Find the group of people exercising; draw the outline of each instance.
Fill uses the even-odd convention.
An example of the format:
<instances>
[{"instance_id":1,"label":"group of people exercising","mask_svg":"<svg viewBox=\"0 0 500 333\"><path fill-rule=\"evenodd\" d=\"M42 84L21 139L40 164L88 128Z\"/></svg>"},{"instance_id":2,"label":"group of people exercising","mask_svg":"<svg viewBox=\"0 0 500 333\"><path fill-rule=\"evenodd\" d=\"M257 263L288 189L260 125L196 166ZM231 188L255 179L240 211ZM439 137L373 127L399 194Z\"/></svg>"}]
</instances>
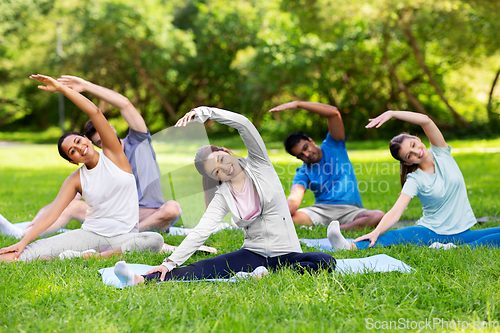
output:
<instances>
[{"instance_id":1,"label":"group of people exercising","mask_svg":"<svg viewBox=\"0 0 500 333\"><path fill-rule=\"evenodd\" d=\"M336 261L330 254L319 252L302 252L294 225L328 225L327 235L334 249L365 249L369 247L403 244L429 245L435 242L472 246L498 246L500 242L500 228L470 230L476 220L468 199L463 175L451 154L451 149L432 120L425 115L406 111L388 111L370 121L366 128L378 127L392 118L421 125L432 146L428 150L418 137L403 133L392 139L390 144L391 156L400 161L402 191L393 208L385 214L381 210L364 210L353 167L347 154L345 133L341 115L336 107L319 103L297 101L277 106L269 111L276 112L300 108L327 118L328 134L320 146L301 131L292 133L285 141L286 151L304 162L295 173L290 193L287 199L259 132L249 120L240 114L212 107L198 107L190 111L175 124L176 128L194 122L203 123L209 119L237 129L248 151L248 157L236 158L227 148L211 145L200 147L193 163L203 178L206 210L198 224L162 264L141 276L131 273L124 262L117 262L114 273L128 286L153 280L225 278L239 271L250 272L261 265L267 268L290 267L299 271L334 270ZM178 221L182 211L177 201L164 201L161 189L159 169L151 142L151 136L144 120L127 98L113 91L73 76L63 76L56 80L46 75L33 75L29 78L41 81L40 90L61 92L91 119L85 126L85 135L70 131L60 138L58 145L60 155L71 163L81 166L65 180L55 200L40 210L29 227L22 232L0 215L0 231L21 239L18 243L0 250L0 261L49 259L70 253L66 256L105 256L132 251L161 251L164 238L156 231L166 231ZM245 233L242 249L184 266L180 266L218 229L226 213L231 213L233 223ZM130 128L126 139L118 138L114 129L95 105L79 92L87 92L118 108ZM418 196L423 206L423 215L414 226L387 231L397 222L414 196ZM81 228L32 242L38 236L53 233L74 218L83 222ZM341 235L341 230L363 229L368 227L374 230L350 243ZM309 188L315 195L315 205L299 209L305 193Z\"/></svg>"}]
</instances>

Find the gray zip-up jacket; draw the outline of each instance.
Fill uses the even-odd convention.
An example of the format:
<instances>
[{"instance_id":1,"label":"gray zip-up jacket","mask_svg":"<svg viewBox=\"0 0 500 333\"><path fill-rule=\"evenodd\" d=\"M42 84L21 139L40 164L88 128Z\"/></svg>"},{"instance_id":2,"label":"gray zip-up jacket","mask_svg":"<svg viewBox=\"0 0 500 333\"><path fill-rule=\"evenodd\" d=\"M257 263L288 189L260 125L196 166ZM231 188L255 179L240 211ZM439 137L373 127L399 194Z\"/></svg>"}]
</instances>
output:
<instances>
[{"instance_id":1,"label":"gray zip-up jacket","mask_svg":"<svg viewBox=\"0 0 500 333\"><path fill-rule=\"evenodd\" d=\"M273 257L295 252L302 252L290 213L282 185L268 155L264 142L254 125L245 117L239 114L217 108L205 107L197 107L194 121L204 123L208 118L237 129L248 151L248 157L237 159L247 175L251 179L258 192L261 204L261 214L251 220L244 220L240 218L234 199L225 181L219 186L214 198L209 205L197 226L193 229L174 252L162 264L170 270L184 263L207 239L222 221L226 214L230 212L236 225L244 231L245 238L242 248L266 257Z\"/></svg>"}]
</instances>

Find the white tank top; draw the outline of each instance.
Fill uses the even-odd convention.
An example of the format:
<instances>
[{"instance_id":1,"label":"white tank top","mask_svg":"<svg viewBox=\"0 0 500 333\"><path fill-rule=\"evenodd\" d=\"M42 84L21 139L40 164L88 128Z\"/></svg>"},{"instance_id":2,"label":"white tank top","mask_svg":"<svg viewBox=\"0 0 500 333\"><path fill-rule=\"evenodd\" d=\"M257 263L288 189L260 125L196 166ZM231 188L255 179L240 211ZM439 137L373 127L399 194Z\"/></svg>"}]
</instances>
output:
<instances>
[{"instance_id":1,"label":"white tank top","mask_svg":"<svg viewBox=\"0 0 500 333\"><path fill-rule=\"evenodd\" d=\"M94 168L89 170L85 164L80 168L80 177L82 189L82 196L88 206L86 217L81 229L94 232L100 235L109 237L127 233L137 228L139 217L138 197L134 175L126 172L117 167L113 162L102 153L95 152L99 154L99 160L97 164Z\"/></svg>"}]
</instances>

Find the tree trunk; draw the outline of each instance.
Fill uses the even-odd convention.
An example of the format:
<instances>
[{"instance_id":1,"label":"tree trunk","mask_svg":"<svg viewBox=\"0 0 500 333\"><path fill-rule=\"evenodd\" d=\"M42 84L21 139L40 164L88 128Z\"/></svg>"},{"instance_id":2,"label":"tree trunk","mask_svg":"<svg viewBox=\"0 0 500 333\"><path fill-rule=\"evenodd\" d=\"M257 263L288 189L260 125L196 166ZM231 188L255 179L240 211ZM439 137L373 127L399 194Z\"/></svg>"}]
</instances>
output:
<instances>
[{"instance_id":1,"label":"tree trunk","mask_svg":"<svg viewBox=\"0 0 500 333\"><path fill-rule=\"evenodd\" d=\"M497 82L500 75L500 68L497 72L495 77L489 94L489 98L487 108L488 119L490 123L498 120L498 117L495 118L495 116L492 109L492 105L493 93Z\"/></svg>"},{"instance_id":2,"label":"tree trunk","mask_svg":"<svg viewBox=\"0 0 500 333\"><path fill-rule=\"evenodd\" d=\"M161 94L153 85L150 81L146 73L146 70L142 66L139 58L136 56L134 60L134 62L141 77L143 82L144 82L148 89L153 92L153 93L160 101L163 105L167 111L169 115L172 120L176 120L176 118L175 111L171 105Z\"/></svg>"},{"instance_id":3,"label":"tree trunk","mask_svg":"<svg viewBox=\"0 0 500 333\"><path fill-rule=\"evenodd\" d=\"M428 77L431 84L444 103L445 103L455 119L464 126L468 128L470 127L470 124L459 114L454 109L450 104L439 87L437 83L431 74L429 68L425 64L421 52L413 35L411 31L411 25L408 20L405 24L405 34L407 37L409 43L413 50L416 57L418 63L420 67Z\"/></svg>"},{"instance_id":4,"label":"tree trunk","mask_svg":"<svg viewBox=\"0 0 500 333\"><path fill-rule=\"evenodd\" d=\"M410 103L415 107L416 111L420 113L425 114L431 118L437 125L443 128L449 129L454 127L449 124L439 120L435 119L427 113L423 106L420 102L416 97L412 95L408 88L399 78L396 72L395 68L390 60L388 52L388 45L390 37L386 31L384 34L384 42L383 49L385 62L388 68L391 75L395 81L399 90L403 91Z\"/></svg>"}]
</instances>

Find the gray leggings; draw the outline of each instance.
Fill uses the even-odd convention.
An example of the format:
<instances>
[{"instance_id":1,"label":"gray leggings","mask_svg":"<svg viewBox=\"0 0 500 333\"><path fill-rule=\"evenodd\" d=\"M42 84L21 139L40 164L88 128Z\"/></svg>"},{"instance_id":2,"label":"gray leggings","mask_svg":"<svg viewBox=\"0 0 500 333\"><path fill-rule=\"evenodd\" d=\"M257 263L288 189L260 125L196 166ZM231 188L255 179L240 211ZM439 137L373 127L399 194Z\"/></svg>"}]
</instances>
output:
<instances>
[{"instance_id":1,"label":"gray leggings","mask_svg":"<svg viewBox=\"0 0 500 333\"><path fill-rule=\"evenodd\" d=\"M84 251L91 249L101 252L118 248L121 248L123 254L129 251L140 251L149 250L153 252L159 252L163 245L164 241L162 236L155 232L132 232L116 236L108 237L99 235L93 232L79 229L66 232L49 238L41 239L27 245L19 259L23 261L37 259L48 259L54 257L67 250Z\"/></svg>"}]
</instances>

